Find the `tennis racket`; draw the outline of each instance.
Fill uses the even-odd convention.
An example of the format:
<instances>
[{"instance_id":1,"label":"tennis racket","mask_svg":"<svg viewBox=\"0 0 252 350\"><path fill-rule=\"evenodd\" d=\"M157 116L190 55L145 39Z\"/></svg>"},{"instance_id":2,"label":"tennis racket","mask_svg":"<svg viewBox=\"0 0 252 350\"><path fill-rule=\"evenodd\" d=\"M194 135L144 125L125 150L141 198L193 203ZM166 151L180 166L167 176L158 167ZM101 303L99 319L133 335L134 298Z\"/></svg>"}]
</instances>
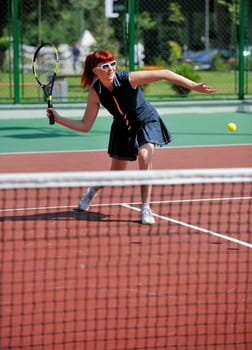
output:
<instances>
[{"instance_id":1,"label":"tennis racket","mask_svg":"<svg viewBox=\"0 0 252 350\"><path fill-rule=\"evenodd\" d=\"M59 59L58 52L56 48L53 44L49 43L44 43L37 48L34 54L32 66L33 73L37 82L42 89L47 100L48 104L48 108L53 108L53 100L52 96L53 88L59 64ZM54 118L52 114L49 118L49 123L54 125Z\"/></svg>"}]
</instances>

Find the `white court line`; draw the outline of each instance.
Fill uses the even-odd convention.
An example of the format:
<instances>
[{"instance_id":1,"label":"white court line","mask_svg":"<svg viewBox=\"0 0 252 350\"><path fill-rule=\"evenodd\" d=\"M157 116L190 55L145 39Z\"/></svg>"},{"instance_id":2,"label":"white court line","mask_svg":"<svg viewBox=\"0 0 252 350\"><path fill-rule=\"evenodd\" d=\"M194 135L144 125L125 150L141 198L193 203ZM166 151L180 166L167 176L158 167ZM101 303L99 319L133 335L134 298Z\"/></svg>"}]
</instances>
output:
<instances>
[{"instance_id":1,"label":"white court line","mask_svg":"<svg viewBox=\"0 0 252 350\"><path fill-rule=\"evenodd\" d=\"M68 153L75 153L102 152L106 152L108 148L104 147L106 148L92 149L81 149L77 150L75 149L69 150L43 151L31 151L17 152L19 151L13 152L0 152L0 156L2 155L6 156L7 155L28 155L47 154ZM203 145L176 145L174 146L170 145L165 147L159 148L158 147L158 151L166 151L172 148L173 149L181 149L183 148L188 149L203 148L208 147L212 148L235 147L251 146L251 143L239 143L235 144L225 144L207 145L209 144Z\"/></svg>"},{"instance_id":2,"label":"white court line","mask_svg":"<svg viewBox=\"0 0 252 350\"><path fill-rule=\"evenodd\" d=\"M252 248L252 244L250 243L239 240L210 230L205 229L201 227L186 223L182 221L176 220L168 217L153 213L153 217L154 216L163 220L172 222L185 227L190 228L194 230L209 234L210 235L238 244L245 246L245 247ZM121 206L138 211L140 211L140 209L136 207L134 207L128 204L121 204Z\"/></svg>"},{"instance_id":3,"label":"white court line","mask_svg":"<svg viewBox=\"0 0 252 350\"><path fill-rule=\"evenodd\" d=\"M153 212L153 216L154 216L163 220L172 222L173 223L190 228L194 230L202 232L238 244L242 245L249 248L252 248L252 244L247 242L242 241L213 231L205 229L201 227L190 224L164 216L154 213ZM23 211L38 210L36 211L42 210L59 209L63 209L76 208L76 206L52 206L48 207L38 207L22 208L18 208L0 209L0 212ZM164 203L179 202L206 201L212 200L213 201L224 200L228 200L233 199L231 200L246 199L251 199L252 197L236 197L234 198L222 198L206 199L184 200L178 200L151 202L152 203ZM140 211L140 208L135 207L132 205L125 203L108 203L106 204L95 204L91 206L93 207L112 206L116 206L120 205L126 208L131 209L136 211ZM134 204L140 204L140 202L135 202Z\"/></svg>"},{"instance_id":4,"label":"white court line","mask_svg":"<svg viewBox=\"0 0 252 350\"><path fill-rule=\"evenodd\" d=\"M173 200L155 201L151 201L150 204L158 204L179 203L197 202L212 201L226 201L233 200L231 201L238 200L248 200L252 199L252 196L247 196L249 197L239 197L209 198L188 199L180 200L182 199ZM63 209L73 209L78 207L75 205L63 205L61 206L57 205L55 206L47 206L37 207L11 208L1 209L0 207L0 213L3 212L27 211L35 210L39 211L40 210ZM130 204L128 203L116 202L112 203L107 203L91 204L90 207L96 207L117 206L125 206L125 207ZM141 202L131 202L132 207L134 205L141 205Z\"/></svg>"}]
</instances>

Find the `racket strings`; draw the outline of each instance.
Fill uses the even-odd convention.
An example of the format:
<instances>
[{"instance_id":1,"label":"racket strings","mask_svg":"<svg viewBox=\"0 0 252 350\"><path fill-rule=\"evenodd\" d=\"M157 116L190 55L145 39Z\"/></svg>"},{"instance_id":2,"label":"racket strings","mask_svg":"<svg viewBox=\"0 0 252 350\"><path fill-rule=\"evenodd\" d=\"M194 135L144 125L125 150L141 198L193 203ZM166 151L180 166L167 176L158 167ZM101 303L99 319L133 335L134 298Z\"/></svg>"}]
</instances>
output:
<instances>
[{"instance_id":1,"label":"racket strings","mask_svg":"<svg viewBox=\"0 0 252 350\"><path fill-rule=\"evenodd\" d=\"M35 69L37 77L41 83L46 85L50 85L50 82L53 78L54 77L57 65L57 57L53 47L47 46L41 48L38 53L35 62Z\"/></svg>"}]
</instances>

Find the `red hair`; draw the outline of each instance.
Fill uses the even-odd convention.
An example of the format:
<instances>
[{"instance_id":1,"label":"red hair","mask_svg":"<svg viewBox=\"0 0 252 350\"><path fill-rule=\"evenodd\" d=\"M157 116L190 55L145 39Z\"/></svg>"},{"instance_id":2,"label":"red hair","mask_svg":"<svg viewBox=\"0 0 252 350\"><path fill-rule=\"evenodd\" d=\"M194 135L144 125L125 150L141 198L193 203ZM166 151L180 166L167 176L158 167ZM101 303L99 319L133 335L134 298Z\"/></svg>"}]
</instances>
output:
<instances>
[{"instance_id":1,"label":"red hair","mask_svg":"<svg viewBox=\"0 0 252 350\"><path fill-rule=\"evenodd\" d=\"M109 62L115 60L115 58L113 54L108 51L104 50L97 50L87 56L85 61L84 70L81 79L81 83L84 89L85 88L91 85L94 79L95 75L93 72L93 68L94 68L100 63L104 63Z\"/></svg>"}]
</instances>

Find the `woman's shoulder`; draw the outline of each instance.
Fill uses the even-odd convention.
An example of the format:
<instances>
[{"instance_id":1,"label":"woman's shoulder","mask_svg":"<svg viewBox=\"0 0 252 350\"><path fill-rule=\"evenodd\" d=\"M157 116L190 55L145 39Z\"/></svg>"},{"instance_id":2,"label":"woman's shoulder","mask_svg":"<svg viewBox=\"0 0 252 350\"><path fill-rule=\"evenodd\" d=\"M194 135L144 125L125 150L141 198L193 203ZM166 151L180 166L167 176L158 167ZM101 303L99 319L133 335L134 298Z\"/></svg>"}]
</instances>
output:
<instances>
[{"instance_id":1,"label":"woman's shoulder","mask_svg":"<svg viewBox=\"0 0 252 350\"><path fill-rule=\"evenodd\" d=\"M97 91L94 87L95 86L91 86L89 89L88 96L88 101L91 102L99 103L99 99Z\"/></svg>"}]
</instances>

